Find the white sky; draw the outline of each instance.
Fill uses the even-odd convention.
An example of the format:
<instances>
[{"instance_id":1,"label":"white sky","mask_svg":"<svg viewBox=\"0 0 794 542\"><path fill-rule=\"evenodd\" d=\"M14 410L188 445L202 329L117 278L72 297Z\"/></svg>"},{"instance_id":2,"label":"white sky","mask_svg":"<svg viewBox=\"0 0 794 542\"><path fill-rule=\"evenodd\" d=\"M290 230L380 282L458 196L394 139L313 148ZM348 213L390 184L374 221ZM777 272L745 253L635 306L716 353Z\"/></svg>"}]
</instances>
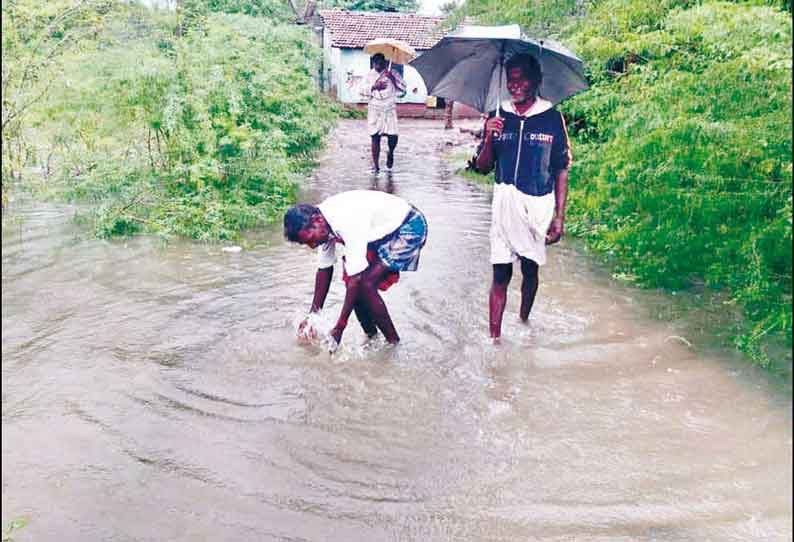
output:
<instances>
[{"instance_id":1,"label":"white sky","mask_svg":"<svg viewBox=\"0 0 794 542\"><path fill-rule=\"evenodd\" d=\"M443 4L448 0L419 0L419 8L418 13L422 15L441 15L439 7ZM462 0L458 0L458 4L460 4Z\"/></svg>"}]
</instances>

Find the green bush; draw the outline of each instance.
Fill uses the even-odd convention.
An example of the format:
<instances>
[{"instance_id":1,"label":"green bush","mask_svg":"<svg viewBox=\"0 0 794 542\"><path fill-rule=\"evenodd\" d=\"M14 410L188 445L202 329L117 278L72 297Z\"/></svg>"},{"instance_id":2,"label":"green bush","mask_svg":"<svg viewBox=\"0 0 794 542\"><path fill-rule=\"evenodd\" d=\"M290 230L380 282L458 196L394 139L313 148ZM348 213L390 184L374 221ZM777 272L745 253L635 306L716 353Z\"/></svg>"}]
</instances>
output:
<instances>
[{"instance_id":1,"label":"green bush","mask_svg":"<svg viewBox=\"0 0 794 542\"><path fill-rule=\"evenodd\" d=\"M188 0L194 3L206 5L207 11L212 12L235 14L242 14L257 17L263 17L273 20L287 21L294 16L286 1L280 0Z\"/></svg>"},{"instance_id":2,"label":"green bush","mask_svg":"<svg viewBox=\"0 0 794 542\"><path fill-rule=\"evenodd\" d=\"M64 140L76 132L80 136L70 144L65 160L69 196L97 202L96 225L98 235L107 236L145 232L208 239L226 239L238 236L240 231L272 221L295 196L296 178L322 144L339 111L317 92L312 79L319 53L310 43L307 29L241 15L210 14L202 27L196 28L179 40L153 26L144 40L109 42L90 57L80 56L77 76L47 113L49 126L61 126Z\"/></svg>"},{"instance_id":3,"label":"green bush","mask_svg":"<svg viewBox=\"0 0 794 542\"><path fill-rule=\"evenodd\" d=\"M792 178L791 21L788 15L769 7L712 2L688 7L682 1L657 4L652 17L645 3L608 1L598 5L571 34L572 41L593 72L594 89L571 100L563 109L574 119L583 119L572 131L585 145L577 152L585 157L572 173L572 208L578 231L601 250L615 257L618 268L646 286L680 289L701 281L715 290L730 292L731 301L743 307L747 322L736 338L736 345L767 368L776 362L765 353L764 341L778 335L791 345L792 216L791 211Z\"/></svg>"},{"instance_id":4,"label":"green bush","mask_svg":"<svg viewBox=\"0 0 794 542\"><path fill-rule=\"evenodd\" d=\"M324 0L323 5L327 8L337 8L358 11L398 12L396 11L411 12L416 12L419 6L417 0Z\"/></svg>"}]
</instances>

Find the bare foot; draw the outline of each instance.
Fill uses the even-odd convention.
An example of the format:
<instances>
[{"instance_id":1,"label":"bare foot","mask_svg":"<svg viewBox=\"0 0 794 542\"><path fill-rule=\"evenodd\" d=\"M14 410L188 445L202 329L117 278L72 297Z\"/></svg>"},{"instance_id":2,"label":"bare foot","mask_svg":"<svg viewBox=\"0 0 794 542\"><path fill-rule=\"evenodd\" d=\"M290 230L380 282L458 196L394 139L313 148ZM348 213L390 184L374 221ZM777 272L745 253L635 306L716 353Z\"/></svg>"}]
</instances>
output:
<instances>
[{"instance_id":1,"label":"bare foot","mask_svg":"<svg viewBox=\"0 0 794 542\"><path fill-rule=\"evenodd\" d=\"M377 332L370 335L366 335L361 344L361 346L366 346L370 344L378 339L378 334Z\"/></svg>"}]
</instances>

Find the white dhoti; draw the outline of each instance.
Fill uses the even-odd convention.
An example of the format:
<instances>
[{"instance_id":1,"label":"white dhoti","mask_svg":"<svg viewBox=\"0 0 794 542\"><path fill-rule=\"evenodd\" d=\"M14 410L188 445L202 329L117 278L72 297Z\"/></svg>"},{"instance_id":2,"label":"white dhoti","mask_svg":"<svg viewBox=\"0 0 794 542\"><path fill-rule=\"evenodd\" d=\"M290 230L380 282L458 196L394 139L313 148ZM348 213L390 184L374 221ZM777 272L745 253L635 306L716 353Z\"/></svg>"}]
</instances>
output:
<instances>
[{"instance_id":1,"label":"white dhoti","mask_svg":"<svg viewBox=\"0 0 794 542\"><path fill-rule=\"evenodd\" d=\"M384 135L398 135L398 122L396 109L396 105L393 103L384 106L373 101L368 104L367 126L369 135L381 134Z\"/></svg>"},{"instance_id":2,"label":"white dhoti","mask_svg":"<svg viewBox=\"0 0 794 542\"><path fill-rule=\"evenodd\" d=\"M361 84L360 95L368 101L368 111L367 122L368 132L370 136L377 134L388 135L398 135L397 104L397 98L399 93L404 91L405 85L399 73L395 71L392 75L400 88L396 87L392 79L372 69L364 78ZM378 90L371 90L377 81L385 83L385 88Z\"/></svg>"},{"instance_id":3,"label":"white dhoti","mask_svg":"<svg viewBox=\"0 0 794 542\"><path fill-rule=\"evenodd\" d=\"M546 261L546 235L554 215L555 203L555 196L553 192L542 196L533 196L522 193L515 186L506 184L494 184L490 238L491 244L491 264L513 263L520 256L531 260L540 265L544 265Z\"/></svg>"}]
</instances>

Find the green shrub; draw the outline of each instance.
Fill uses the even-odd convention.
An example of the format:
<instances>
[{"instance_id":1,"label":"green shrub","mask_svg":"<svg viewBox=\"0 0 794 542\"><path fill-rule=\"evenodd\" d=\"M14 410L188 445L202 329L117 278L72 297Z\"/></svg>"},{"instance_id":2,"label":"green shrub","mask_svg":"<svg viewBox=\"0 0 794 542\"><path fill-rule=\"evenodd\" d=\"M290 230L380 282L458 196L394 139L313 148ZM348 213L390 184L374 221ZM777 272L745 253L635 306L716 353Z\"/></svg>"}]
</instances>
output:
<instances>
[{"instance_id":1,"label":"green shrub","mask_svg":"<svg viewBox=\"0 0 794 542\"><path fill-rule=\"evenodd\" d=\"M680 289L701 281L715 290L729 291L733 301L743 307L747 320L735 343L761 365L770 366L776 363L765 353L764 340L778 336L791 345L791 282L792 278L791 225L791 22L788 16L769 7L712 2L692 7L658 4L653 18L644 13L645 3L607 2L601 4L570 34L580 54L590 62L594 83L593 90L571 100L563 109L575 119L583 119L574 131L575 139L587 143L576 152L586 157L572 172L572 207L581 233L603 251L615 257L618 268L646 286ZM613 73L617 58L622 71ZM617 23L605 29L607 19Z\"/></svg>"},{"instance_id":2,"label":"green shrub","mask_svg":"<svg viewBox=\"0 0 794 542\"><path fill-rule=\"evenodd\" d=\"M97 201L96 228L100 236L127 235L140 232L187 236L202 239L226 239L238 236L240 231L272 221L295 196L296 177L319 148L339 112L318 93L312 79L319 53L310 43L307 29L241 15L209 15L203 28L195 28L182 39L174 39L152 27L147 39L109 43L91 56L74 59L81 64L72 90L66 88L47 113L50 126L61 126L64 139L77 132L64 161L70 197Z\"/></svg>"}]
</instances>

